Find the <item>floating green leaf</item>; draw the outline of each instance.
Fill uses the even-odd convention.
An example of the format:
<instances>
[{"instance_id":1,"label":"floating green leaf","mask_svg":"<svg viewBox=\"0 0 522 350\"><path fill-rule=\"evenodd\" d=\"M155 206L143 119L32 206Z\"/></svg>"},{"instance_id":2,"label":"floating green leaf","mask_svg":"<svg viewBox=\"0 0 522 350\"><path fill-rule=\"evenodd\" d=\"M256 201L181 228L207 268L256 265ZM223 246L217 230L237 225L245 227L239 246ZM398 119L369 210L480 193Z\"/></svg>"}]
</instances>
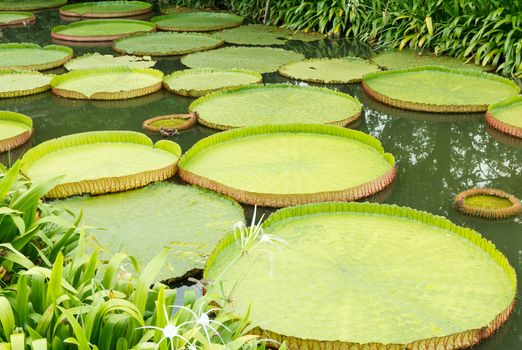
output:
<instances>
[{"instance_id":1,"label":"floating green leaf","mask_svg":"<svg viewBox=\"0 0 522 350\"><path fill-rule=\"evenodd\" d=\"M486 116L486 122L492 127L510 135L517 137L522 138L522 96L516 96L491 105L488 109Z\"/></svg>"},{"instance_id":2,"label":"floating green leaf","mask_svg":"<svg viewBox=\"0 0 522 350\"><path fill-rule=\"evenodd\" d=\"M361 108L359 101L350 95L324 88L281 84L271 84L267 85L253 85L219 91L203 97L193 102L189 107L190 111L198 113L198 120L203 124L210 127L224 130L232 128L269 124L285 124L300 123L346 125L354 121L360 116Z\"/></svg>"},{"instance_id":3,"label":"floating green leaf","mask_svg":"<svg viewBox=\"0 0 522 350\"><path fill-rule=\"evenodd\" d=\"M34 10L52 8L61 6L67 3L67 0L2 0L0 3L0 10Z\"/></svg>"},{"instance_id":4,"label":"floating green leaf","mask_svg":"<svg viewBox=\"0 0 522 350\"><path fill-rule=\"evenodd\" d=\"M70 71L84 69L106 68L120 66L131 68L149 68L154 66L157 63L149 57L144 57L130 56L124 55L122 56L104 55L97 53L87 54L71 60L64 65L65 68Z\"/></svg>"},{"instance_id":5,"label":"floating green leaf","mask_svg":"<svg viewBox=\"0 0 522 350\"><path fill-rule=\"evenodd\" d=\"M113 49L117 52L128 54L137 55L166 56L173 55L180 55L198 51L209 50L223 45L223 41L217 39L205 34L194 33L157 32L159 33L152 33L139 35L135 35L115 40L113 44Z\"/></svg>"},{"instance_id":6,"label":"floating green leaf","mask_svg":"<svg viewBox=\"0 0 522 350\"><path fill-rule=\"evenodd\" d=\"M243 17L228 13L218 12L208 12L193 12L175 13L167 15L154 17L150 21L155 23L158 29L164 30L184 32L190 32L194 31L199 32L213 31L228 28L236 27L242 24L243 21Z\"/></svg>"},{"instance_id":7,"label":"floating green leaf","mask_svg":"<svg viewBox=\"0 0 522 350\"><path fill-rule=\"evenodd\" d=\"M97 17L102 18L134 16L152 12L152 4L140 1L99 1L97 2L89 2L67 5L60 8L60 14L65 16L80 17Z\"/></svg>"},{"instance_id":8,"label":"floating green leaf","mask_svg":"<svg viewBox=\"0 0 522 350\"><path fill-rule=\"evenodd\" d=\"M59 40L80 41L109 41L132 34L144 32L150 32L155 30L155 25L149 22L137 20L123 19L99 19L97 20L87 20L75 22L65 25L59 25L52 28L51 33L52 37Z\"/></svg>"},{"instance_id":9,"label":"floating green leaf","mask_svg":"<svg viewBox=\"0 0 522 350\"><path fill-rule=\"evenodd\" d=\"M5 26L21 24L26 24L33 23L36 19L33 13L27 12L18 12L12 11L10 12L0 12L0 27Z\"/></svg>"},{"instance_id":10,"label":"floating green leaf","mask_svg":"<svg viewBox=\"0 0 522 350\"><path fill-rule=\"evenodd\" d=\"M43 70L55 68L61 66L73 57L73 50L69 47L57 45L51 45L43 47L36 44L26 43L7 43L5 44L0 44L0 68L7 69L18 69L39 70Z\"/></svg>"},{"instance_id":11,"label":"floating green leaf","mask_svg":"<svg viewBox=\"0 0 522 350\"><path fill-rule=\"evenodd\" d=\"M506 321L513 309L517 286L516 273L504 255L475 231L455 225L444 218L403 207L365 203L323 203L284 209L276 212L263 224L264 235L244 254L233 233L222 240L207 262L204 278L215 282L209 292L219 293L220 288L231 295L230 307L241 315L250 312L251 321L258 326L257 333L280 342L285 341L289 348L404 349L457 349L470 347L492 334Z\"/></svg>"},{"instance_id":12,"label":"floating green leaf","mask_svg":"<svg viewBox=\"0 0 522 350\"><path fill-rule=\"evenodd\" d=\"M289 40L312 41L323 39L322 35L310 34L303 32L296 32L289 29L263 25L253 24L238 27L238 28L229 29L213 34L217 37L228 43L244 45L273 45L284 44Z\"/></svg>"},{"instance_id":13,"label":"floating green leaf","mask_svg":"<svg viewBox=\"0 0 522 350\"><path fill-rule=\"evenodd\" d=\"M457 209L466 214L491 219L502 219L518 215L522 210L522 204L519 199L512 195L501 190L488 188L473 188L462 192L457 195L454 200L454 204Z\"/></svg>"},{"instance_id":14,"label":"floating green leaf","mask_svg":"<svg viewBox=\"0 0 522 350\"><path fill-rule=\"evenodd\" d=\"M6 98L30 95L42 92L50 89L50 83L52 76L43 74L35 71L0 70L0 98Z\"/></svg>"},{"instance_id":15,"label":"floating green leaf","mask_svg":"<svg viewBox=\"0 0 522 350\"><path fill-rule=\"evenodd\" d=\"M13 149L27 142L30 138L32 134L32 128L33 126L32 119L22 114L14 112L4 111L0 111L0 153Z\"/></svg>"},{"instance_id":16,"label":"floating green leaf","mask_svg":"<svg viewBox=\"0 0 522 350\"><path fill-rule=\"evenodd\" d=\"M181 61L185 66L192 68L206 68L229 69L243 69L255 71L261 73L273 72L283 65L304 59L304 55L291 51L273 48L253 47L226 47L221 49L198 53L190 54L182 58Z\"/></svg>"}]
</instances>

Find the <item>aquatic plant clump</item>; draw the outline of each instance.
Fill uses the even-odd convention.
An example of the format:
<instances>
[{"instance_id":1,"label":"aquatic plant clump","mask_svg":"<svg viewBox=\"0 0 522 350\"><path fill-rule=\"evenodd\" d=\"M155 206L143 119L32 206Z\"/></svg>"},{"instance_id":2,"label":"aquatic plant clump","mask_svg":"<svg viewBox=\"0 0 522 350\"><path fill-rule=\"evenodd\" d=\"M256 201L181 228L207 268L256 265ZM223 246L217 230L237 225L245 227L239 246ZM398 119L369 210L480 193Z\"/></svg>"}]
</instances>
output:
<instances>
[{"instance_id":1,"label":"aquatic plant clump","mask_svg":"<svg viewBox=\"0 0 522 350\"><path fill-rule=\"evenodd\" d=\"M386 71L367 74L363 78L363 89L371 96L381 102L395 107L419 111L434 112L481 112L486 111L489 105L504 99L518 94L521 90L516 83L508 79L492 74L470 70L453 69L439 66L424 66L407 69Z\"/></svg>"},{"instance_id":2,"label":"aquatic plant clump","mask_svg":"<svg viewBox=\"0 0 522 350\"><path fill-rule=\"evenodd\" d=\"M35 14L28 12L11 11L9 12L0 12L0 28L2 27L18 25L26 25L34 23L36 20Z\"/></svg>"},{"instance_id":3,"label":"aquatic plant clump","mask_svg":"<svg viewBox=\"0 0 522 350\"><path fill-rule=\"evenodd\" d=\"M53 205L78 213L82 210L84 222L95 229L90 229L88 233L93 235L98 243L105 248L107 254L125 253L136 257L143 267L158 254L158 247L169 247L170 251L167 261L156 280L166 280L180 277L197 269L202 269L208 256L225 234L229 233L235 222L244 222L243 209L232 200L216 193L196 187L163 182L149 185L145 188L109 195L76 197L60 201L54 201Z\"/></svg>"},{"instance_id":4,"label":"aquatic plant clump","mask_svg":"<svg viewBox=\"0 0 522 350\"><path fill-rule=\"evenodd\" d=\"M62 66L66 62L70 60L73 56L73 50L69 47L58 45L50 45L42 47L36 44L28 43L7 43L3 44L0 44L0 69L16 69L39 70L46 70Z\"/></svg>"},{"instance_id":5,"label":"aquatic plant clump","mask_svg":"<svg viewBox=\"0 0 522 350\"><path fill-rule=\"evenodd\" d=\"M46 141L30 149L23 157L22 172L35 182L44 181L63 175L62 182L45 195L49 198L62 198L86 193L93 194L101 194L122 191L142 187L152 182L165 180L173 176L176 172L176 165L181 154L180 146L172 141L162 140L154 144L145 134L129 131L97 131L69 135Z\"/></svg>"},{"instance_id":6,"label":"aquatic plant clump","mask_svg":"<svg viewBox=\"0 0 522 350\"><path fill-rule=\"evenodd\" d=\"M193 125L197 122L197 118L195 113L191 113L189 114L175 114L160 116L148 119L144 121L142 127L148 131L161 133L166 134L180 130L186 129Z\"/></svg>"},{"instance_id":7,"label":"aquatic plant clump","mask_svg":"<svg viewBox=\"0 0 522 350\"><path fill-rule=\"evenodd\" d=\"M113 50L120 53L136 55L164 56L188 54L194 52L208 50L221 46L225 43L221 40L217 39L205 34L196 33L157 32L159 33L151 33L126 37L113 41Z\"/></svg>"},{"instance_id":8,"label":"aquatic plant clump","mask_svg":"<svg viewBox=\"0 0 522 350\"><path fill-rule=\"evenodd\" d=\"M392 182L396 173L394 157L390 153L385 153L379 141L371 136L358 131L332 126L301 124L290 125L266 125L236 129L216 134L199 141L181 158L179 165L181 178L189 183L225 194L243 203L277 207L332 200L349 201L369 196L382 190Z\"/></svg>"},{"instance_id":9,"label":"aquatic plant clump","mask_svg":"<svg viewBox=\"0 0 522 350\"><path fill-rule=\"evenodd\" d=\"M203 32L220 30L222 29L236 27L242 24L244 18L240 16L229 13L217 12L189 12L175 13L162 16L153 17L150 21L156 24L157 28L163 30L185 32Z\"/></svg>"},{"instance_id":10,"label":"aquatic plant clump","mask_svg":"<svg viewBox=\"0 0 522 350\"><path fill-rule=\"evenodd\" d=\"M306 32L294 31L289 29L257 24L250 24L231 29L228 29L214 34L216 37L221 39L228 43L242 45L266 46L269 45L280 45L284 44L289 40L297 40L306 42L320 40L324 38L322 35L305 33Z\"/></svg>"},{"instance_id":11,"label":"aquatic plant clump","mask_svg":"<svg viewBox=\"0 0 522 350\"><path fill-rule=\"evenodd\" d=\"M289 63L302 60L305 58L302 54L292 51L274 48L254 47L226 47L215 50L190 54L181 58L181 63L190 68L205 68L228 69L242 69L254 71L261 73L275 72L280 67Z\"/></svg>"},{"instance_id":12,"label":"aquatic plant clump","mask_svg":"<svg viewBox=\"0 0 522 350\"><path fill-rule=\"evenodd\" d=\"M491 105L486 113L486 121L488 125L502 132L518 138L522 138L522 96L516 96Z\"/></svg>"},{"instance_id":13,"label":"aquatic plant clump","mask_svg":"<svg viewBox=\"0 0 522 350\"><path fill-rule=\"evenodd\" d=\"M81 99L108 100L126 99L133 98L153 93L161 89L163 80L163 73L158 70L149 68L145 69L121 67L89 69L77 70L54 77L51 82L52 90L56 95L67 98Z\"/></svg>"},{"instance_id":14,"label":"aquatic plant clump","mask_svg":"<svg viewBox=\"0 0 522 350\"><path fill-rule=\"evenodd\" d=\"M269 84L267 85L252 85L220 91L202 97L195 101L189 106L189 110L198 113L198 121L202 124L209 127L222 130L241 127L269 124L291 124L295 123L328 124L344 126L357 120L361 113L361 104L357 99L347 94L324 88L281 84Z\"/></svg>"},{"instance_id":15,"label":"aquatic plant clump","mask_svg":"<svg viewBox=\"0 0 522 350\"><path fill-rule=\"evenodd\" d=\"M0 111L0 153L8 151L18 147L26 143L31 138L33 131L33 123L31 118L25 115L19 113L7 111Z\"/></svg>"},{"instance_id":16,"label":"aquatic plant clump","mask_svg":"<svg viewBox=\"0 0 522 350\"><path fill-rule=\"evenodd\" d=\"M450 350L470 347L490 336L504 324L514 309L517 286L516 272L503 254L477 232L454 224L447 219L409 208L369 203L323 203L288 208L277 211L258 229L258 238L251 244L248 239L239 240L237 231L225 237L208 259L203 278L213 283L207 289L209 293L222 291L233 299L227 306L239 314L248 314L257 327L254 333L288 345L288 349L355 349L359 350L440 349Z\"/></svg>"},{"instance_id":17,"label":"aquatic plant clump","mask_svg":"<svg viewBox=\"0 0 522 350\"><path fill-rule=\"evenodd\" d=\"M226 70L206 68L201 68L197 69L193 69L177 71L164 77L164 87L168 90L179 95L194 97L200 97L212 92L226 88L235 88L247 85L261 83L263 79L261 74L256 72L239 69L232 69Z\"/></svg>"},{"instance_id":18,"label":"aquatic plant clump","mask_svg":"<svg viewBox=\"0 0 522 350\"><path fill-rule=\"evenodd\" d=\"M125 55L121 56L115 56L107 54L105 55L98 53L92 53L77 57L65 63L64 68L70 71L84 69L106 68L122 66L130 68L152 68L157 62L146 56L142 57Z\"/></svg>"},{"instance_id":19,"label":"aquatic plant clump","mask_svg":"<svg viewBox=\"0 0 522 350\"><path fill-rule=\"evenodd\" d=\"M454 204L457 210L469 215L476 216L488 219L503 219L515 216L522 212L522 205L519 199L512 195L501 190L488 188L474 188L462 192L457 195L454 200Z\"/></svg>"},{"instance_id":20,"label":"aquatic plant clump","mask_svg":"<svg viewBox=\"0 0 522 350\"><path fill-rule=\"evenodd\" d=\"M0 98L7 98L31 95L43 92L50 89L50 82L53 77L36 71L20 70L4 70L0 70Z\"/></svg>"},{"instance_id":21,"label":"aquatic plant clump","mask_svg":"<svg viewBox=\"0 0 522 350\"><path fill-rule=\"evenodd\" d=\"M368 61L354 57L345 57L343 58L321 58L309 59L288 64L278 69L278 73L286 77L293 79L318 83L337 84L351 83L358 82L362 80L363 75L374 72L380 71L378 66Z\"/></svg>"},{"instance_id":22,"label":"aquatic plant clump","mask_svg":"<svg viewBox=\"0 0 522 350\"><path fill-rule=\"evenodd\" d=\"M96 2L88 2L68 5L60 7L60 14L64 16L94 18L105 18L124 17L140 15L152 12L152 4L140 1L98 1Z\"/></svg>"},{"instance_id":23,"label":"aquatic plant clump","mask_svg":"<svg viewBox=\"0 0 522 350\"><path fill-rule=\"evenodd\" d=\"M96 19L92 20L86 20L75 22L65 25L59 25L52 28L51 32L51 36L56 39L68 41L109 41L136 33L149 32L155 31L155 25L149 22L137 20L123 19Z\"/></svg>"},{"instance_id":24,"label":"aquatic plant clump","mask_svg":"<svg viewBox=\"0 0 522 350\"><path fill-rule=\"evenodd\" d=\"M0 11L19 10L36 10L53 8L61 6L66 4L68 0L2 0L0 3Z\"/></svg>"}]
</instances>

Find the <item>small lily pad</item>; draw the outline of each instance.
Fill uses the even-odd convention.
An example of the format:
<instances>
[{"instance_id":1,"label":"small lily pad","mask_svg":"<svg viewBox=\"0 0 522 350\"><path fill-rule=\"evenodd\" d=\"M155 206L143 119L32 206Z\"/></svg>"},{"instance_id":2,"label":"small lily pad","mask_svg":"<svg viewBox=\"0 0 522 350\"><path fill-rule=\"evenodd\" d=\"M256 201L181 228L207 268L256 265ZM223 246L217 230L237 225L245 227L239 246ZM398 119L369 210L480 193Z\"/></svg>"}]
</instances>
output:
<instances>
[{"instance_id":1,"label":"small lily pad","mask_svg":"<svg viewBox=\"0 0 522 350\"><path fill-rule=\"evenodd\" d=\"M200 32L213 31L228 28L236 27L242 24L243 20L243 17L228 13L220 12L195 12L175 13L167 15L154 17L150 21L155 23L158 29L171 31L188 32Z\"/></svg>"},{"instance_id":2,"label":"small lily pad","mask_svg":"<svg viewBox=\"0 0 522 350\"><path fill-rule=\"evenodd\" d=\"M34 14L29 12L20 12L12 11L10 12L0 12L0 27L16 25L20 25L20 24L24 25L33 23L37 20Z\"/></svg>"},{"instance_id":3,"label":"small lily pad","mask_svg":"<svg viewBox=\"0 0 522 350\"><path fill-rule=\"evenodd\" d=\"M69 71L84 69L107 68L121 66L132 68L152 68L157 62L146 56L142 57L123 55L124 56L103 55L99 53L94 53L92 54L88 54L72 59L63 66Z\"/></svg>"},{"instance_id":4,"label":"small lily pad","mask_svg":"<svg viewBox=\"0 0 522 350\"><path fill-rule=\"evenodd\" d=\"M515 216L522 212L522 205L519 199L508 193L497 189L485 188L473 188L460 193L455 197L454 202L456 208L463 213L474 216L490 219L502 219Z\"/></svg>"},{"instance_id":5,"label":"small lily pad","mask_svg":"<svg viewBox=\"0 0 522 350\"><path fill-rule=\"evenodd\" d=\"M148 131L162 133L162 134L167 133L174 131L186 129L195 124L197 120L196 113L191 113L189 114L175 114L160 116L148 119L144 121L142 127Z\"/></svg>"}]
</instances>

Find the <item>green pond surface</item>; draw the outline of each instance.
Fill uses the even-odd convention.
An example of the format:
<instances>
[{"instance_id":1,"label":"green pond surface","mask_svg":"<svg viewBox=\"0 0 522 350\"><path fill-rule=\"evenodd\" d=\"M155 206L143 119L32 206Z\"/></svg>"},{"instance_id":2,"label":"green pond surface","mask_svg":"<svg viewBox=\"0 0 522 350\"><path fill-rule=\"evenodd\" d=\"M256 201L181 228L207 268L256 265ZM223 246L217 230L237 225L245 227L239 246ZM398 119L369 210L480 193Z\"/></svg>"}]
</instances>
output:
<instances>
[{"instance_id":1,"label":"green pond surface","mask_svg":"<svg viewBox=\"0 0 522 350\"><path fill-rule=\"evenodd\" d=\"M458 193L471 187L496 187L522 198L522 141L508 136L486 126L483 114L436 114L420 113L391 108L373 100L363 92L360 84L329 85L330 88L356 96L363 103L363 114L360 120L350 127L376 136L382 143L386 151L392 153L397 159L397 178L389 188L372 197L371 201L407 206L447 217L457 224L476 229L495 244L507 257L518 273L518 284L522 286L522 216L495 222L459 214L453 207L453 197ZM52 138L69 134L93 130L131 130L140 131L144 120L155 116L187 112L189 104L195 99L178 96L163 89L157 93L134 99L118 101L84 101L59 98L48 91L37 95L0 100L0 109L23 113L33 118L35 131L33 139L25 145L9 154L0 154L0 161L5 163L21 155L27 148ZM298 51L309 57L330 57L357 56L367 58L373 53L364 46L350 41L319 41L306 43L295 41L290 41L281 48ZM61 23L57 9L39 12L36 24L28 27L2 29L1 42L35 42L41 45L51 44L50 28ZM511 318L495 335L474 348L478 350L513 350L522 348L522 307L519 301ZM197 125L176 135L171 139L180 144L184 152L202 138L218 131ZM184 68L177 57L158 58L157 68L167 74ZM84 47L74 43L75 55L96 52L111 54L110 46ZM298 83L273 73L263 75L266 83ZM154 141L161 139L161 134L148 133ZM247 218L251 217L252 207L246 207ZM62 73L64 69L54 69L52 73ZM177 176L174 181L181 182Z\"/></svg>"}]
</instances>

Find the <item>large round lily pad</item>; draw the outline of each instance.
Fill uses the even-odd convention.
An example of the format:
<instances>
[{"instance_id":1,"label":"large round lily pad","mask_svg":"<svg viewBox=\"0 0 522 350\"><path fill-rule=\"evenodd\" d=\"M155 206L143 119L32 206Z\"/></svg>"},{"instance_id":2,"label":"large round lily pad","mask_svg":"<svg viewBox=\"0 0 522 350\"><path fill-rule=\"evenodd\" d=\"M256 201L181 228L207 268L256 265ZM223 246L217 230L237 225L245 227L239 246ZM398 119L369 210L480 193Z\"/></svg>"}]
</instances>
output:
<instances>
[{"instance_id":1,"label":"large round lily pad","mask_svg":"<svg viewBox=\"0 0 522 350\"><path fill-rule=\"evenodd\" d=\"M122 191L142 187L152 182L164 180L173 176L176 172L176 165L181 153L180 146L171 141L163 140L159 141L155 144L144 134L128 131L96 131L70 135L46 141L29 150L23 157L24 162L22 170L32 181L38 182L45 181L58 176L64 176L61 184L52 189L46 196L50 198L61 198L84 193L99 194Z\"/></svg>"},{"instance_id":2,"label":"large round lily pad","mask_svg":"<svg viewBox=\"0 0 522 350\"><path fill-rule=\"evenodd\" d=\"M204 275L205 280L214 281L210 293L221 287L233 299L229 307L242 315L250 310L249 317L263 336L281 342L285 341L289 349L379 349L388 350L411 349L460 349L474 345L491 335L506 321L513 309L517 286L516 274L506 258L495 246L473 230L457 226L444 218L403 207L365 203L324 203L283 209L273 214L263 225L264 232L242 253L242 246L231 234L223 240L209 258ZM280 244L269 235L274 235L285 242Z\"/></svg>"},{"instance_id":3,"label":"large round lily pad","mask_svg":"<svg viewBox=\"0 0 522 350\"><path fill-rule=\"evenodd\" d=\"M0 12L0 27L15 25L21 25L33 23L35 22L36 18L34 14L29 12L20 12L12 11L10 12Z\"/></svg>"},{"instance_id":4,"label":"large round lily pad","mask_svg":"<svg viewBox=\"0 0 522 350\"><path fill-rule=\"evenodd\" d=\"M285 44L288 40L313 41L319 40L323 38L321 35L302 32L296 32L289 29L257 24L252 24L229 29L213 34L217 37L228 43L243 45L272 45Z\"/></svg>"},{"instance_id":5,"label":"large round lily pad","mask_svg":"<svg viewBox=\"0 0 522 350\"><path fill-rule=\"evenodd\" d=\"M172 73L164 78L164 86L170 91L183 96L199 97L220 89L238 87L262 82L262 76L258 73L251 71L236 69L226 70L206 68L183 70Z\"/></svg>"},{"instance_id":6,"label":"large round lily pad","mask_svg":"<svg viewBox=\"0 0 522 350\"><path fill-rule=\"evenodd\" d=\"M27 142L32 137L33 126L32 119L25 115L19 113L7 111L0 111L0 153L16 148Z\"/></svg>"},{"instance_id":7,"label":"large round lily pad","mask_svg":"<svg viewBox=\"0 0 522 350\"><path fill-rule=\"evenodd\" d=\"M202 269L208 255L215 247L218 241L239 221L244 221L243 210L238 204L225 197L210 191L190 186L185 186L169 183L157 183L144 188L126 192L92 197L88 196L71 198L66 200L52 202L56 206L66 208L75 212L82 211L85 223L94 229L88 233L95 235L96 241L111 254L122 252L136 257L143 266L156 256L163 246L171 248L168 260L157 279L162 280L179 277L196 269Z\"/></svg>"},{"instance_id":8,"label":"large round lily pad","mask_svg":"<svg viewBox=\"0 0 522 350\"><path fill-rule=\"evenodd\" d=\"M110 41L125 36L136 33L155 31L155 25L149 22L137 20L123 19L100 19L96 20L87 20L75 22L65 25L59 25L52 28L51 33L52 37L59 40L78 41Z\"/></svg>"},{"instance_id":9,"label":"large round lily pad","mask_svg":"<svg viewBox=\"0 0 522 350\"><path fill-rule=\"evenodd\" d=\"M0 10L34 10L52 8L61 6L67 3L67 0L2 0L0 3Z\"/></svg>"},{"instance_id":10,"label":"large round lily pad","mask_svg":"<svg viewBox=\"0 0 522 350\"><path fill-rule=\"evenodd\" d=\"M42 70L50 69L62 66L62 65L73 57L73 50L69 47L57 45L51 45L43 47L36 44L26 43L8 43L4 44L0 44L0 68L17 69Z\"/></svg>"},{"instance_id":11,"label":"large round lily pad","mask_svg":"<svg viewBox=\"0 0 522 350\"><path fill-rule=\"evenodd\" d=\"M363 88L371 96L381 102L400 108L422 111L435 112L475 112L486 111L489 105L511 96L517 95L521 90L516 83L508 79L492 74L470 70L453 69L437 66L425 66L413 68L372 73L363 76Z\"/></svg>"},{"instance_id":12,"label":"large round lily pad","mask_svg":"<svg viewBox=\"0 0 522 350\"><path fill-rule=\"evenodd\" d=\"M277 207L298 204L331 200L353 200L374 194L389 185L395 177L395 160L391 154L385 153L379 141L370 135L357 131L334 126L299 124L290 125L268 125L231 130L213 135L196 143L180 160L180 176L187 182L223 193L243 203Z\"/></svg>"},{"instance_id":13,"label":"large round lily pad","mask_svg":"<svg viewBox=\"0 0 522 350\"><path fill-rule=\"evenodd\" d=\"M117 52L128 54L137 55L166 56L173 55L182 55L198 51L209 50L223 45L223 41L217 39L205 34L194 33L157 32L159 33L152 33L139 35L135 35L119 39L113 42L113 49Z\"/></svg>"},{"instance_id":14,"label":"large round lily pad","mask_svg":"<svg viewBox=\"0 0 522 350\"><path fill-rule=\"evenodd\" d=\"M278 72L282 75L289 78L319 83L327 83L331 84L359 82L365 74L379 71L378 66L360 58L349 57L343 58L322 58L310 59L291 63L280 68Z\"/></svg>"},{"instance_id":15,"label":"large round lily pad","mask_svg":"<svg viewBox=\"0 0 522 350\"><path fill-rule=\"evenodd\" d=\"M282 84L270 84L268 85L254 85L219 91L200 98L192 103L189 107L190 111L197 112L199 122L207 126L223 130L240 127L269 124L287 124L298 123L346 125L356 120L361 115L361 105L359 101L350 95L324 88Z\"/></svg>"},{"instance_id":16,"label":"large round lily pad","mask_svg":"<svg viewBox=\"0 0 522 350\"><path fill-rule=\"evenodd\" d=\"M130 68L151 68L157 63L149 57L128 56L128 55L121 56L105 55L98 53L94 53L92 54L87 54L73 59L65 63L64 67L69 71L84 69L104 68L108 68L122 66Z\"/></svg>"},{"instance_id":17,"label":"large round lily pad","mask_svg":"<svg viewBox=\"0 0 522 350\"><path fill-rule=\"evenodd\" d=\"M447 68L467 69L471 69L480 71L489 69L488 68L470 63L466 63L457 58L441 55L436 55L428 53L420 53L413 50L405 49L403 50L394 50L382 52L372 58L372 61L384 68L389 69L400 69L424 66L431 66L435 65L449 67Z\"/></svg>"},{"instance_id":18,"label":"large round lily pad","mask_svg":"<svg viewBox=\"0 0 522 350\"><path fill-rule=\"evenodd\" d=\"M64 16L79 17L106 18L134 16L148 13L152 11L152 4L140 1L99 1L97 2L89 2L67 5L60 8L60 14Z\"/></svg>"},{"instance_id":19,"label":"large round lily pad","mask_svg":"<svg viewBox=\"0 0 522 350\"><path fill-rule=\"evenodd\" d=\"M53 77L36 71L12 70L0 70L0 98L6 98L24 96L35 94L46 91L50 89L50 82Z\"/></svg>"},{"instance_id":20,"label":"large round lily pad","mask_svg":"<svg viewBox=\"0 0 522 350\"><path fill-rule=\"evenodd\" d=\"M522 96L517 96L510 98L494 104L489 107L486 116L486 121L489 125L498 130L507 134L517 137L522 138Z\"/></svg>"},{"instance_id":21,"label":"large round lily pad","mask_svg":"<svg viewBox=\"0 0 522 350\"><path fill-rule=\"evenodd\" d=\"M145 95L161 90L163 78L163 73L158 70L149 68L145 69L121 67L87 69L74 71L55 77L51 82L53 93L67 98L105 100L128 99Z\"/></svg>"},{"instance_id":22,"label":"large round lily pad","mask_svg":"<svg viewBox=\"0 0 522 350\"><path fill-rule=\"evenodd\" d=\"M283 65L304 59L304 55L291 51L273 48L253 47L226 47L221 49L191 54L181 58L181 62L186 66L193 68L207 68L230 69L243 69L255 71L261 73L273 72Z\"/></svg>"},{"instance_id":23,"label":"large round lily pad","mask_svg":"<svg viewBox=\"0 0 522 350\"><path fill-rule=\"evenodd\" d=\"M154 17L150 21L155 23L158 29L164 30L184 32L200 32L213 31L228 28L236 27L242 24L243 20L243 17L229 13L217 12L193 12L175 13L167 15Z\"/></svg>"}]
</instances>

